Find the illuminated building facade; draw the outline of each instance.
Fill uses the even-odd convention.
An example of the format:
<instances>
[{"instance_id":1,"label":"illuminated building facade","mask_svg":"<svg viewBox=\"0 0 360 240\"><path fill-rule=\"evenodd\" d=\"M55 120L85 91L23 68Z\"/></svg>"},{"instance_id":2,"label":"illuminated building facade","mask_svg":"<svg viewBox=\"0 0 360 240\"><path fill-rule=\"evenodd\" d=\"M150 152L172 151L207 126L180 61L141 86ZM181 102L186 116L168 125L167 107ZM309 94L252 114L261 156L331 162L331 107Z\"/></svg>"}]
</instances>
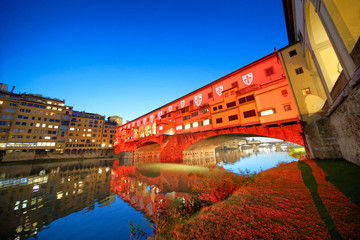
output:
<instances>
[{"instance_id":1,"label":"illuminated building facade","mask_svg":"<svg viewBox=\"0 0 360 240\"><path fill-rule=\"evenodd\" d=\"M200 140L217 135L232 134L251 134L260 136L273 137L294 142L299 144L304 145L301 133L300 120L297 108L290 85L282 66L280 52L276 51L233 72L155 110L117 128L114 147L116 152L127 151L135 151L149 143L155 143L160 144L161 148L160 158L166 160L175 155L174 160L181 159L186 148Z\"/></svg>"},{"instance_id":2,"label":"illuminated building facade","mask_svg":"<svg viewBox=\"0 0 360 240\"><path fill-rule=\"evenodd\" d=\"M104 148L111 148L113 147L114 139L116 131L117 122L113 121L110 121L110 117L109 120L104 122L104 126L102 130L102 134L101 147Z\"/></svg>"},{"instance_id":3,"label":"illuminated building facade","mask_svg":"<svg viewBox=\"0 0 360 240\"><path fill-rule=\"evenodd\" d=\"M5 91L1 91L0 96L0 106L1 110L0 121L0 148L6 150L19 149L23 150L30 149L34 150L39 149L62 151L64 150L68 126L67 122L70 118L72 111L72 107L65 105L65 101L53 98L47 98L38 94L34 95L30 94L16 94Z\"/></svg>"},{"instance_id":4,"label":"illuminated building facade","mask_svg":"<svg viewBox=\"0 0 360 240\"><path fill-rule=\"evenodd\" d=\"M67 140L67 149L101 149L101 144L102 135L105 119L105 117L98 114L95 114L84 112L73 111L70 124L69 131L69 136Z\"/></svg>"},{"instance_id":5,"label":"illuminated building facade","mask_svg":"<svg viewBox=\"0 0 360 240\"><path fill-rule=\"evenodd\" d=\"M63 154L72 154L71 157L77 157L73 154L83 153L85 151L93 153L92 157L96 157L96 150L104 150L111 151L113 144L116 126L116 122L109 121L105 121L105 116L97 114L75 111L73 111L73 107L65 105L65 100L50 98L37 94L15 93L9 92L6 84L0 84L0 148L2 160L28 160L38 158L58 158L67 157Z\"/></svg>"},{"instance_id":6,"label":"illuminated building facade","mask_svg":"<svg viewBox=\"0 0 360 240\"><path fill-rule=\"evenodd\" d=\"M308 143L310 154L315 158L343 158L360 165L360 144L358 131L360 127L359 116L359 103L360 49L359 45L360 27L360 2L356 0L283 0L288 37L290 45L282 52L282 60L287 69L287 73L291 82L302 120L306 123L303 129Z\"/></svg>"}]
</instances>

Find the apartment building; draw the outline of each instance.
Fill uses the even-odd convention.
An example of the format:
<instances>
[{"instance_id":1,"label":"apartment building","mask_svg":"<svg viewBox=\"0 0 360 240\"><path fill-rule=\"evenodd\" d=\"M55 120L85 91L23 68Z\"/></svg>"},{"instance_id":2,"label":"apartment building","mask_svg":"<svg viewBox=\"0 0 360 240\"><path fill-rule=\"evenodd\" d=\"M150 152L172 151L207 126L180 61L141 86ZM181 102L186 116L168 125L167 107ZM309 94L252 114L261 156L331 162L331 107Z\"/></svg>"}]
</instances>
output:
<instances>
[{"instance_id":1,"label":"apartment building","mask_svg":"<svg viewBox=\"0 0 360 240\"><path fill-rule=\"evenodd\" d=\"M7 91L2 83L0 93L0 149L7 150L36 150L41 149L49 151L63 151L65 144L68 126L67 121L71 117L72 107L65 105L65 101L60 99L44 97L38 94L17 94Z\"/></svg>"},{"instance_id":2,"label":"apartment building","mask_svg":"<svg viewBox=\"0 0 360 240\"><path fill-rule=\"evenodd\" d=\"M7 153L11 153L15 152L39 154L49 152L60 153L81 153L84 151L93 151L101 149L111 150L113 147L114 137L117 124L113 119L106 121L104 116L100 114L74 111L72 106L65 105L65 100L54 98L45 97L39 94L13 93L13 91L8 91L7 84L0 84L0 155L2 156ZM117 116L112 116L117 119L121 118Z\"/></svg>"},{"instance_id":3,"label":"apartment building","mask_svg":"<svg viewBox=\"0 0 360 240\"><path fill-rule=\"evenodd\" d=\"M101 147L103 128L104 128L105 116L100 115L91 113L83 112L73 111L70 124L67 142L66 149L74 150L83 149L100 149Z\"/></svg>"}]
</instances>

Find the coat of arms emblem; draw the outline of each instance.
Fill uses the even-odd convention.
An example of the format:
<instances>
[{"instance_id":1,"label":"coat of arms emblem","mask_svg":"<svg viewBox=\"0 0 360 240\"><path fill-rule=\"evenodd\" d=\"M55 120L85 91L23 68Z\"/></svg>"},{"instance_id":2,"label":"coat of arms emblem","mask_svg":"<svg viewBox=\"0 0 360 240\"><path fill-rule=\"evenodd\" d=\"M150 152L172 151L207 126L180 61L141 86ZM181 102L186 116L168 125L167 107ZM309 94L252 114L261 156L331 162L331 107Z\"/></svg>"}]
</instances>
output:
<instances>
[{"instance_id":1,"label":"coat of arms emblem","mask_svg":"<svg viewBox=\"0 0 360 240\"><path fill-rule=\"evenodd\" d=\"M183 108L185 105L185 100L182 100L180 103L181 108Z\"/></svg>"},{"instance_id":2,"label":"coat of arms emblem","mask_svg":"<svg viewBox=\"0 0 360 240\"><path fill-rule=\"evenodd\" d=\"M158 114L158 118L161 119L162 111L159 111Z\"/></svg>"},{"instance_id":3,"label":"coat of arms emblem","mask_svg":"<svg viewBox=\"0 0 360 240\"><path fill-rule=\"evenodd\" d=\"M143 123L145 126L146 122L146 118L143 119Z\"/></svg>"},{"instance_id":4,"label":"coat of arms emblem","mask_svg":"<svg viewBox=\"0 0 360 240\"><path fill-rule=\"evenodd\" d=\"M140 126L140 120L137 121L137 126Z\"/></svg>"},{"instance_id":5,"label":"coat of arms emblem","mask_svg":"<svg viewBox=\"0 0 360 240\"><path fill-rule=\"evenodd\" d=\"M173 111L172 110L172 106L169 106L168 109L169 112Z\"/></svg>"},{"instance_id":6,"label":"coat of arms emblem","mask_svg":"<svg viewBox=\"0 0 360 240\"><path fill-rule=\"evenodd\" d=\"M249 74L246 74L243 76L242 77L243 82L247 85L250 85L251 84L253 79L253 74L251 73L247 73Z\"/></svg>"},{"instance_id":7,"label":"coat of arms emblem","mask_svg":"<svg viewBox=\"0 0 360 240\"><path fill-rule=\"evenodd\" d=\"M150 117L150 121L152 124L154 116L152 114Z\"/></svg>"},{"instance_id":8,"label":"coat of arms emblem","mask_svg":"<svg viewBox=\"0 0 360 240\"><path fill-rule=\"evenodd\" d=\"M195 103L197 106L201 106L200 105L202 101L202 94L200 94L194 97Z\"/></svg>"},{"instance_id":9,"label":"coat of arms emblem","mask_svg":"<svg viewBox=\"0 0 360 240\"><path fill-rule=\"evenodd\" d=\"M223 85L216 87L216 92L218 96L221 96L223 91Z\"/></svg>"}]
</instances>

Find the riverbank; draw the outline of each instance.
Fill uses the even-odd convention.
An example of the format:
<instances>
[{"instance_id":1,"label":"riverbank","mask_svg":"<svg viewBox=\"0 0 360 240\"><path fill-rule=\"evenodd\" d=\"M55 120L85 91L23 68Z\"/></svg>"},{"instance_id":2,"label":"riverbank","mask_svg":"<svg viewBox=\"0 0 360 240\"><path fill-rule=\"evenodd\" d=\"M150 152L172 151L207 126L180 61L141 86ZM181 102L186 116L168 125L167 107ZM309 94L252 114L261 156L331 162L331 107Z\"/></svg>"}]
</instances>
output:
<instances>
[{"instance_id":1,"label":"riverbank","mask_svg":"<svg viewBox=\"0 0 360 240\"><path fill-rule=\"evenodd\" d=\"M286 164L281 164L277 167L263 172L256 177L254 182L242 187L236 191L226 200L201 209L199 213L186 220L178 222L158 233L154 238L159 239L251 239L261 238L272 239L277 238L290 239L360 239L360 233L358 229L360 225L360 193L359 189L360 183L360 167L342 160L315 161L311 160L307 160Z\"/></svg>"}]
</instances>

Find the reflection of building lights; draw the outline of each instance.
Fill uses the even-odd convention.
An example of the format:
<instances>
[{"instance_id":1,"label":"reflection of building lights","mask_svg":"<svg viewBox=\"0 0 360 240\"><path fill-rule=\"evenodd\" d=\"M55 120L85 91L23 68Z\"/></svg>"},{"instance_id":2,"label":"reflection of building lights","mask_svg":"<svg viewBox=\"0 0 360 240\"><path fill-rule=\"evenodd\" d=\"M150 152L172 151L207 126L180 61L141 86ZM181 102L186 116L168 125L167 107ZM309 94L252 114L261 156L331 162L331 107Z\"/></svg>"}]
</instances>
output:
<instances>
[{"instance_id":1,"label":"reflection of building lights","mask_svg":"<svg viewBox=\"0 0 360 240\"><path fill-rule=\"evenodd\" d=\"M63 196L63 192L61 191L57 193L57 199L61 199Z\"/></svg>"},{"instance_id":2,"label":"reflection of building lights","mask_svg":"<svg viewBox=\"0 0 360 240\"><path fill-rule=\"evenodd\" d=\"M107 173L110 169L108 166L106 169L106 171Z\"/></svg>"},{"instance_id":3,"label":"reflection of building lights","mask_svg":"<svg viewBox=\"0 0 360 240\"><path fill-rule=\"evenodd\" d=\"M98 173L101 174L102 173L102 169L100 167Z\"/></svg>"},{"instance_id":4,"label":"reflection of building lights","mask_svg":"<svg viewBox=\"0 0 360 240\"><path fill-rule=\"evenodd\" d=\"M273 109L268 109L270 110L267 110L260 112L260 115L263 116L271 115L275 113Z\"/></svg>"},{"instance_id":5,"label":"reflection of building lights","mask_svg":"<svg viewBox=\"0 0 360 240\"><path fill-rule=\"evenodd\" d=\"M33 192L37 192L39 189L39 185L34 185L33 188Z\"/></svg>"},{"instance_id":6,"label":"reflection of building lights","mask_svg":"<svg viewBox=\"0 0 360 240\"><path fill-rule=\"evenodd\" d=\"M22 206L22 208L26 208L27 206L27 204L28 200L24 200Z\"/></svg>"}]
</instances>

